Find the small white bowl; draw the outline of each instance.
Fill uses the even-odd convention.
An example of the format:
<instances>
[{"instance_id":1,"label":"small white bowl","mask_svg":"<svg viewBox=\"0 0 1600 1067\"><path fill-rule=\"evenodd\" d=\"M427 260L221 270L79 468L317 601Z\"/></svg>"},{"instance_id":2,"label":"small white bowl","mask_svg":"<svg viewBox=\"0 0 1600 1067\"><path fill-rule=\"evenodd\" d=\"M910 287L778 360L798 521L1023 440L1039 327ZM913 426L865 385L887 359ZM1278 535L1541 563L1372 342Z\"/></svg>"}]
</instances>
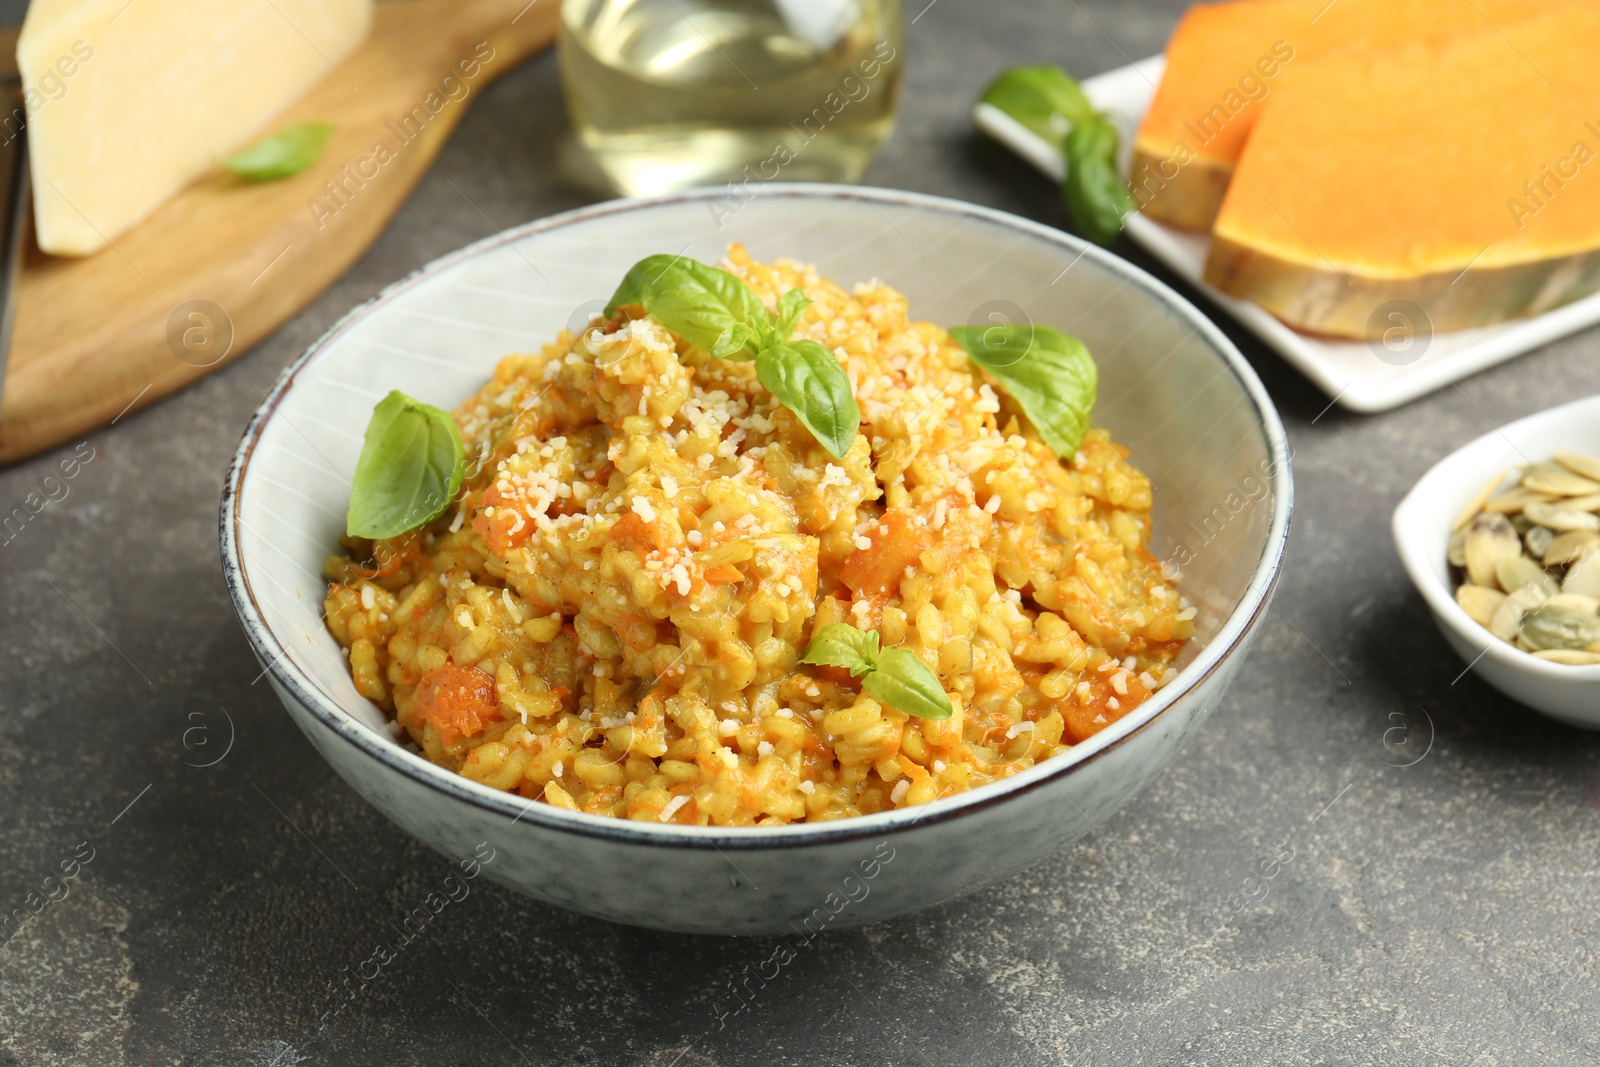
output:
<instances>
[{"instance_id":1,"label":"small white bowl","mask_svg":"<svg viewBox=\"0 0 1600 1067\"><path fill-rule=\"evenodd\" d=\"M1495 472L1549 459L1558 450L1600 455L1600 399L1598 395L1541 412L1487 433L1443 459L1423 476L1396 509L1391 526L1402 563L1429 606L1448 643L1485 681L1512 698L1570 725L1600 731L1600 666L1572 666L1543 661L1494 637L1456 603L1448 571L1447 550L1453 520Z\"/></svg>"}]
</instances>

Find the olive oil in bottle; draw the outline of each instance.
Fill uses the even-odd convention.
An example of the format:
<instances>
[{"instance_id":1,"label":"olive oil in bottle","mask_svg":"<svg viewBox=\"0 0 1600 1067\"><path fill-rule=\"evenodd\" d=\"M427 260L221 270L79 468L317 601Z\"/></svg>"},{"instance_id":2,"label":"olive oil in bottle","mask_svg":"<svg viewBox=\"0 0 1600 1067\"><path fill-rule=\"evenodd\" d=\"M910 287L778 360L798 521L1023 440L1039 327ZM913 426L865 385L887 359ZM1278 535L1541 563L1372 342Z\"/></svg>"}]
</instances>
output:
<instances>
[{"instance_id":1,"label":"olive oil in bottle","mask_svg":"<svg viewBox=\"0 0 1600 1067\"><path fill-rule=\"evenodd\" d=\"M578 136L606 175L627 195L651 195L699 185L777 181L855 181L891 130L898 96L903 46L899 0L563 0L559 56L569 110Z\"/></svg>"}]
</instances>

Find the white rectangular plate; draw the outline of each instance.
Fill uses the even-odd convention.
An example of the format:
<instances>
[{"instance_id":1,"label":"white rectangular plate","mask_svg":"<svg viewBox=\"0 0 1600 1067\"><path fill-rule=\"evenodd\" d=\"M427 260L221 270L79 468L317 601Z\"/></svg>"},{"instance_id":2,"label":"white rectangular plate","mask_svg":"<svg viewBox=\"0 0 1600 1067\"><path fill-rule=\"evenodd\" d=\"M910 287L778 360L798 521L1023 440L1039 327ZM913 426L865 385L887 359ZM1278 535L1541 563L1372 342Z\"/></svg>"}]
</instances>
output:
<instances>
[{"instance_id":1,"label":"white rectangular plate","mask_svg":"<svg viewBox=\"0 0 1600 1067\"><path fill-rule=\"evenodd\" d=\"M1329 340L1295 331L1255 304L1233 298L1202 282L1210 236L1174 229L1137 214L1127 217L1127 235L1274 349L1344 407L1360 412L1383 412L1600 321L1600 293L1538 316L1485 328L1433 335L1421 355L1385 352L1381 359L1367 343ZM1156 56L1084 81L1083 86L1092 103L1112 116L1122 135L1125 173L1134 135L1164 70L1164 57ZM976 125L1058 182L1064 175L1064 164L1058 150L997 109L980 103L973 112Z\"/></svg>"}]
</instances>

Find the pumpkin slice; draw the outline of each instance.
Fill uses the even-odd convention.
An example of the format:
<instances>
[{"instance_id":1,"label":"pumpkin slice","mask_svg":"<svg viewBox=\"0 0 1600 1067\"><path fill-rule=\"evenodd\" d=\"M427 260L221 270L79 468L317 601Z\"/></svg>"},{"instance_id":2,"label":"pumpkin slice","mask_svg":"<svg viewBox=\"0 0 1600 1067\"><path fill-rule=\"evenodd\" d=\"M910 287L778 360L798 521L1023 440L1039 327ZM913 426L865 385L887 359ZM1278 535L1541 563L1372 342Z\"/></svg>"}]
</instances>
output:
<instances>
[{"instance_id":1,"label":"pumpkin slice","mask_svg":"<svg viewBox=\"0 0 1600 1067\"><path fill-rule=\"evenodd\" d=\"M1186 12L1167 45L1167 68L1135 139L1130 183L1141 210L1148 216L1181 228L1209 230L1264 103L1308 60L1349 48L1366 50L1432 42L1507 27L1550 11L1548 0L1324 0L1236 0L1230 3L1195 5Z\"/></svg>"},{"instance_id":2,"label":"pumpkin slice","mask_svg":"<svg viewBox=\"0 0 1600 1067\"><path fill-rule=\"evenodd\" d=\"M1254 301L1296 329L1364 338L1381 304L1402 299L1420 306L1436 332L1474 327L1549 310L1600 287L1600 10L1575 5L1532 20L1449 41L1375 53L1348 52L1303 62L1263 109L1217 219L1205 280L1228 293Z\"/></svg>"},{"instance_id":3,"label":"pumpkin slice","mask_svg":"<svg viewBox=\"0 0 1600 1067\"><path fill-rule=\"evenodd\" d=\"M1187 229L1209 229L1225 194L1231 175L1255 119L1255 104L1265 97L1287 61L1292 64L1298 53L1290 37L1304 37L1318 11L1318 0L1238 0L1230 3L1194 5L1184 13L1167 45L1165 72L1134 140L1130 185L1141 211L1151 217Z\"/></svg>"}]
</instances>

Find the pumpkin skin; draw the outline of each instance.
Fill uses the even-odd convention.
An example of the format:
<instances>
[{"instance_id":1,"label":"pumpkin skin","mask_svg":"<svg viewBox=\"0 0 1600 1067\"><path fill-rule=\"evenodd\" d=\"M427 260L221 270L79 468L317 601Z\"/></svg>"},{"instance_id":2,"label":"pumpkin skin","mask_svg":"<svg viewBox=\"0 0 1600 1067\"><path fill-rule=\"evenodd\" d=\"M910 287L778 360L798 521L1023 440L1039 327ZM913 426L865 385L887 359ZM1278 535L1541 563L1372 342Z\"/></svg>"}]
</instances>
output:
<instances>
[{"instance_id":1,"label":"pumpkin skin","mask_svg":"<svg viewBox=\"0 0 1600 1067\"><path fill-rule=\"evenodd\" d=\"M1140 208L1149 217L1186 230L1211 229L1236 166L1270 101L1308 61L1332 54L1437 42L1486 32L1492 24L1503 29L1551 11L1551 0L1334 0L1235 0L1227 3L1194 5L1184 14L1168 43L1166 71L1134 140L1130 184Z\"/></svg>"},{"instance_id":2,"label":"pumpkin skin","mask_svg":"<svg viewBox=\"0 0 1600 1067\"><path fill-rule=\"evenodd\" d=\"M1383 278L1346 271L1347 281L1331 271L1292 262L1214 238L1205 280L1223 291L1257 303L1285 323L1304 332L1377 343L1393 321L1379 314L1380 307L1394 300L1406 300L1425 310L1427 334L1482 327L1549 311L1600 290L1600 251L1520 266L1433 273L1409 278Z\"/></svg>"},{"instance_id":3,"label":"pumpkin skin","mask_svg":"<svg viewBox=\"0 0 1600 1067\"><path fill-rule=\"evenodd\" d=\"M1600 10L1582 5L1556 8L1546 16L1471 35L1380 52L1347 52L1304 61L1262 111L1216 220L1205 279L1226 293L1256 302L1297 330L1364 339L1379 305L1401 298L1421 306L1435 332L1471 328L1547 311L1600 289L1600 62Z\"/></svg>"}]
</instances>

